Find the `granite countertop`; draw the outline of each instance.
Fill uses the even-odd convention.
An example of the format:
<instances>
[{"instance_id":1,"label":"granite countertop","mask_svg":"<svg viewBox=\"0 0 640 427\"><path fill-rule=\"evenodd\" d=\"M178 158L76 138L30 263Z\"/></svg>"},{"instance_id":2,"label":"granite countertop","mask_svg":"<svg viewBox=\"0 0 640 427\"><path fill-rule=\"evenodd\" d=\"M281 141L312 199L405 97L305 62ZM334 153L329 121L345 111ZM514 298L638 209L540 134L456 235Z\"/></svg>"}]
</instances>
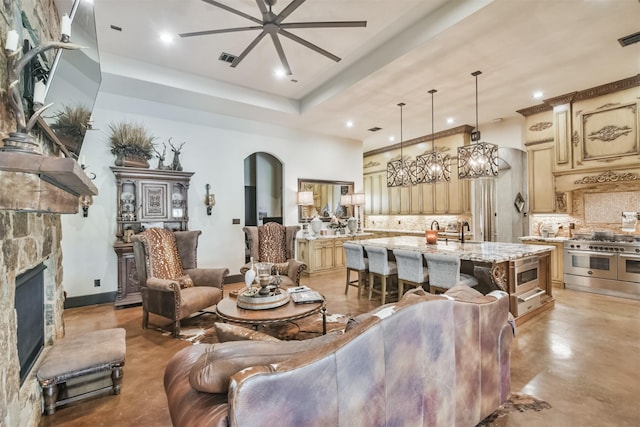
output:
<instances>
[{"instance_id":1,"label":"granite countertop","mask_svg":"<svg viewBox=\"0 0 640 427\"><path fill-rule=\"evenodd\" d=\"M564 242L570 238L566 237L553 237L545 238L541 236L537 235L533 235L529 236L524 236L519 238L520 241L527 240L533 241L550 242Z\"/></svg>"},{"instance_id":2,"label":"granite countertop","mask_svg":"<svg viewBox=\"0 0 640 427\"><path fill-rule=\"evenodd\" d=\"M321 240L341 238L347 238L347 239L356 237L365 236L373 236L373 233L361 232L363 233L349 234L344 234L322 235L311 235L307 236L301 235L295 238L298 240Z\"/></svg>"},{"instance_id":3,"label":"granite countertop","mask_svg":"<svg viewBox=\"0 0 640 427\"><path fill-rule=\"evenodd\" d=\"M376 233L377 232L404 233L402 234L421 236L425 236L425 230L410 230L388 229L381 229L367 228L366 232ZM447 232L439 229L438 234L439 238L455 238L459 237L460 233L458 232ZM474 233L465 231L465 237L472 237Z\"/></svg>"},{"instance_id":4,"label":"granite countertop","mask_svg":"<svg viewBox=\"0 0 640 427\"><path fill-rule=\"evenodd\" d=\"M499 263L518 259L533 255L549 252L555 248L554 246L536 245L531 245L512 243L490 242L467 242L463 243L456 241L440 241L436 244L426 244L424 237L410 236L399 236L395 237L360 240L354 243L375 246L384 247L390 250L395 249L417 250L423 253L447 253L458 256L463 260L479 262L484 262Z\"/></svg>"}]
</instances>

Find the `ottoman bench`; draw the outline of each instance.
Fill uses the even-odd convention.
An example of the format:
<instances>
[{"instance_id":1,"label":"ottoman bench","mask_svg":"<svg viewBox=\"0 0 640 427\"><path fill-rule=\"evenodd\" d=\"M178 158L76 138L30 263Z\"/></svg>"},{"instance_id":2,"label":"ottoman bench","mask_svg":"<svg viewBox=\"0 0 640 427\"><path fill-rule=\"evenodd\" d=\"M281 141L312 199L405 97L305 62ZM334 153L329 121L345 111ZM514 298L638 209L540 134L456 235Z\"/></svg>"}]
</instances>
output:
<instances>
[{"instance_id":1,"label":"ottoman bench","mask_svg":"<svg viewBox=\"0 0 640 427\"><path fill-rule=\"evenodd\" d=\"M119 394L121 388L126 349L125 330L121 328L109 329L89 332L74 337L64 338L56 342L48 352L45 357L37 372L37 377L43 392L46 415L54 414L57 406L95 395L111 388L115 396ZM112 385L61 400L58 400L58 386L66 384L68 380L79 377L110 370L111 374Z\"/></svg>"}]
</instances>

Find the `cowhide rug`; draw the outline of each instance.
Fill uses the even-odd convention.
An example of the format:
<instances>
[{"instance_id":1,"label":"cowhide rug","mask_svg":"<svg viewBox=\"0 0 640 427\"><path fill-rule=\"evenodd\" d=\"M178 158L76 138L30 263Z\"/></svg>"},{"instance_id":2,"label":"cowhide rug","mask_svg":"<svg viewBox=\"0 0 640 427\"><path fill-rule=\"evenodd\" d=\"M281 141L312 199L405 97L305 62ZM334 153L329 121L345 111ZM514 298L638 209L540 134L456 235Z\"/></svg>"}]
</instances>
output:
<instances>
[{"instance_id":1,"label":"cowhide rug","mask_svg":"<svg viewBox=\"0 0 640 427\"><path fill-rule=\"evenodd\" d=\"M540 411L546 409L550 409L551 405L530 395L521 393L511 393L510 398L495 411L478 424L476 427L490 427L494 421L512 412L524 412L530 410Z\"/></svg>"},{"instance_id":2,"label":"cowhide rug","mask_svg":"<svg viewBox=\"0 0 640 427\"><path fill-rule=\"evenodd\" d=\"M293 321L258 327L258 331L266 333L280 339L287 340L303 340L322 335L322 315L318 313L307 317ZM215 313L205 313L181 320L181 330L178 339L186 340L194 344L201 343L215 343L219 342L217 338L214 326L214 322L222 322ZM327 314L327 332L338 331L343 331L349 318L341 314ZM170 325L166 325L159 329L166 335L171 335L170 329Z\"/></svg>"}]
</instances>

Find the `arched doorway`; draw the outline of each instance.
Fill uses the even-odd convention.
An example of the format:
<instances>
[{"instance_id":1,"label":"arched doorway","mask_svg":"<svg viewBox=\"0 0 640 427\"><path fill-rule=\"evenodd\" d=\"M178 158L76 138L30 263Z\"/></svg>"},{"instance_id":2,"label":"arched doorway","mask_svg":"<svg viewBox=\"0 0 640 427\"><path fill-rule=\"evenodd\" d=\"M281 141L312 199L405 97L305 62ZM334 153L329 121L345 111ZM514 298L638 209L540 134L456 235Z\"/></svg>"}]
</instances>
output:
<instances>
[{"instance_id":1,"label":"arched doorway","mask_svg":"<svg viewBox=\"0 0 640 427\"><path fill-rule=\"evenodd\" d=\"M262 152L258 152L252 154L244 159L245 213L245 225L260 225L265 221L275 221L283 224L282 164L279 160L270 154Z\"/></svg>"}]
</instances>

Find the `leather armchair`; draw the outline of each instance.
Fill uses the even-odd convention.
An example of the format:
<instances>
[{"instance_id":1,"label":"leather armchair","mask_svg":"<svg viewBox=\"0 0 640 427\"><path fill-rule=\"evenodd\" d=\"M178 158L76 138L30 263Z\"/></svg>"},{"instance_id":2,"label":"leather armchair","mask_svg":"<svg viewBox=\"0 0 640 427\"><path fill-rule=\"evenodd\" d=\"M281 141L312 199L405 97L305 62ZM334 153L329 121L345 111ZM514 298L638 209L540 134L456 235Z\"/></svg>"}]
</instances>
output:
<instances>
[{"instance_id":1,"label":"leather armchair","mask_svg":"<svg viewBox=\"0 0 640 427\"><path fill-rule=\"evenodd\" d=\"M145 232L133 236L134 257L140 285L143 312L142 326L145 330L148 325L149 312L173 320L172 328L173 336L178 336L180 332L180 320L215 304L222 299L222 288L225 278L230 271L226 268L197 268L197 245L201 231L178 231L172 233L175 238L175 245L183 273L191 279L193 286L183 287L182 281L179 277L171 278L160 278L154 276L148 267L150 260L155 256L167 257L167 253L149 253ZM163 258L162 262L169 261Z\"/></svg>"},{"instance_id":2,"label":"leather armchair","mask_svg":"<svg viewBox=\"0 0 640 427\"><path fill-rule=\"evenodd\" d=\"M286 267L280 273L282 281L281 286L299 286L301 273L307 268L306 264L295 259L295 241L297 232L302 228L299 226L285 226L274 222L270 222L261 226L249 226L243 227L247 249L249 256L253 257L254 262L273 262L278 264L277 259L286 260ZM283 244L279 245L269 245L260 239L261 231L269 231L283 234L284 240ZM250 264L246 264L240 269L240 273L244 275L250 267Z\"/></svg>"}]
</instances>

